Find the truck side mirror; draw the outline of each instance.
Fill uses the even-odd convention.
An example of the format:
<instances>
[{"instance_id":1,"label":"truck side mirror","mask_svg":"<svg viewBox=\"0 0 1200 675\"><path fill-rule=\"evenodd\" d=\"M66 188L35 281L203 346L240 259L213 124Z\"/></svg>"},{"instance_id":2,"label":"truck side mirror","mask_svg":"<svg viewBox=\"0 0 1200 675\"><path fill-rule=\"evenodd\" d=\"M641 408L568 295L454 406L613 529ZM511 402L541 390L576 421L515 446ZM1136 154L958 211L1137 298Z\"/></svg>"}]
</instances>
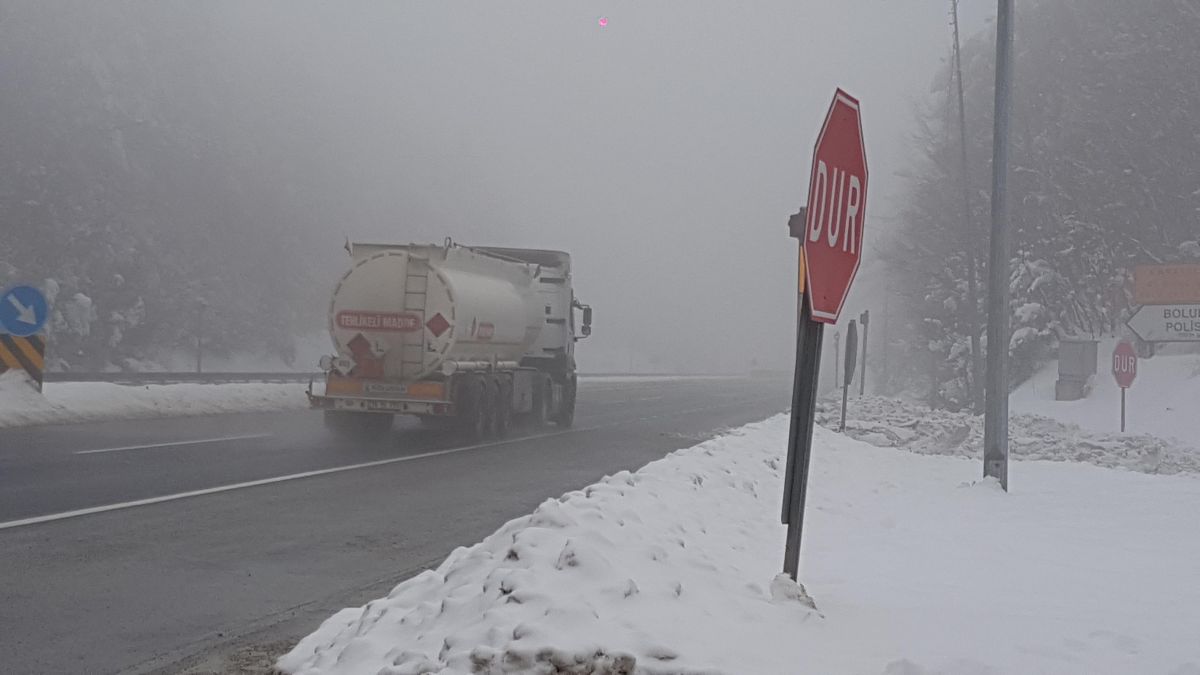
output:
<instances>
[{"instance_id":1,"label":"truck side mirror","mask_svg":"<svg viewBox=\"0 0 1200 675\"><path fill-rule=\"evenodd\" d=\"M582 324L579 330L580 337L574 338L577 340L591 336L592 330L591 324L592 322L592 308L589 306L576 303L574 306L580 308L582 311Z\"/></svg>"}]
</instances>

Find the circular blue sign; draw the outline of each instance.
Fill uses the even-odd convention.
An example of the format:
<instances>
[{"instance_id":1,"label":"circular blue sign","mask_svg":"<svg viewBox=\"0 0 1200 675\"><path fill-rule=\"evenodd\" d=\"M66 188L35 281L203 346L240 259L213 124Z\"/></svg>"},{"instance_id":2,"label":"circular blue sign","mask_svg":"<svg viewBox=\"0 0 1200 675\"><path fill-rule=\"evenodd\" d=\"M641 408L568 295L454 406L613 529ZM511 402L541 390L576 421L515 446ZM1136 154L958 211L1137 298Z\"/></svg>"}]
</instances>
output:
<instances>
[{"instance_id":1,"label":"circular blue sign","mask_svg":"<svg viewBox=\"0 0 1200 675\"><path fill-rule=\"evenodd\" d=\"M22 285L10 288L0 296L0 328L17 337L26 337L39 333L48 318L48 304L43 294L33 286Z\"/></svg>"}]
</instances>

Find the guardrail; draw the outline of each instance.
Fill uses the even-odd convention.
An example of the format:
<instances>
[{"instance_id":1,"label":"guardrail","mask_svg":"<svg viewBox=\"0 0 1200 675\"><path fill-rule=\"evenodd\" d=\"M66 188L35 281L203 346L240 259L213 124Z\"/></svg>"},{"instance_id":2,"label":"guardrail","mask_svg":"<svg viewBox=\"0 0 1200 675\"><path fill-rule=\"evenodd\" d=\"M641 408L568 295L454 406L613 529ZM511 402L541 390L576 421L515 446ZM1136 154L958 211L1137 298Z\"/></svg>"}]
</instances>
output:
<instances>
[{"instance_id":1,"label":"guardrail","mask_svg":"<svg viewBox=\"0 0 1200 675\"><path fill-rule=\"evenodd\" d=\"M225 384L239 382L306 382L324 377L323 372L46 372L46 382L106 382L112 384L176 384L188 382L200 384ZM740 377L736 375L709 372L690 372L686 375L675 372L581 372L580 377Z\"/></svg>"},{"instance_id":2,"label":"guardrail","mask_svg":"<svg viewBox=\"0 0 1200 675\"><path fill-rule=\"evenodd\" d=\"M49 383L97 382L133 385L191 383L215 384L261 382L289 383L298 382L306 383L311 379L320 378L323 374L314 372L125 372L88 373L77 372L46 372L45 381Z\"/></svg>"}]
</instances>

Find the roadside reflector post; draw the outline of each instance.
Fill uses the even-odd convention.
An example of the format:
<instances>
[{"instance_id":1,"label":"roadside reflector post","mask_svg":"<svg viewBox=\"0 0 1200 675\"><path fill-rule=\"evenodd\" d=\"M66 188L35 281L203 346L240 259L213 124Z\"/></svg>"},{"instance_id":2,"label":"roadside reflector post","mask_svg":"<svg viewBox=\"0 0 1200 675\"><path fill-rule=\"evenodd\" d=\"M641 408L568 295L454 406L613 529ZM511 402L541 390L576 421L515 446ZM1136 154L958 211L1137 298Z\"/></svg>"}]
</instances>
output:
<instances>
[{"instance_id":1,"label":"roadside reflector post","mask_svg":"<svg viewBox=\"0 0 1200 675\"><path fill-rule=\"evenodd\" d=\"M838 431L844 434L846 423L848 393L854 378L856 367L857 345L857 333L855 321L851 320L847 328L847 336L845 350L844 380L842 392L842 401L840 421Z\"/></svg>"},{"instance_id":2,"label":"roadside reflector post","mask_svg":"<svg viewBox=\"0 0 1200 675\"><path fill-rule=\"evenodd\" d=\"M800 240L798 318L796 359L781 521L787 526L783 571L793 580L798 579L803 523L810 461L824 324L836 324L860 263L863 240L868 177L858 100L837 89L814 146L806 206L789 218L789 233Z\"/></svg>"},{"instance_id":3,"label":"roadside reflector post","mask_svg":"<svg viewBox=\"0 0 1200 675\"><path fill-rule=\"evenodd\" d=\"M862 327L862 351L861 364L863 368L859 377L860 391L859 393L860 397L865 396L865 382L867 374L867 357L868 341L869 319L869 310L864 310L860 315L859 322Z\"/></svg>"},{"instance_id":4,"label":"roadside reflector post","mask_svg":"<svg viewBox=\"0 0 1200 675\"><path fill-rule=\"evenodd\" d=\"M196 327L195 331L196 349L195 373L202 373L203 338L204 330L204 313L208 306L207 301L202 297L196 299Z\"/></svg>"},{"instance_id":5,"label":"roadside reflector post","mask_svg":"<svg viewBox=\"0 0 1200 675\"><path fill-rule=\"evenodd\" d=\"M840 340L841 336L840 331L835 331L834 335L835 353L835 357L834 361L835 367L835 388L843 388L843 383L840 368L841 355Z\"/></svg>"}]
</instances>

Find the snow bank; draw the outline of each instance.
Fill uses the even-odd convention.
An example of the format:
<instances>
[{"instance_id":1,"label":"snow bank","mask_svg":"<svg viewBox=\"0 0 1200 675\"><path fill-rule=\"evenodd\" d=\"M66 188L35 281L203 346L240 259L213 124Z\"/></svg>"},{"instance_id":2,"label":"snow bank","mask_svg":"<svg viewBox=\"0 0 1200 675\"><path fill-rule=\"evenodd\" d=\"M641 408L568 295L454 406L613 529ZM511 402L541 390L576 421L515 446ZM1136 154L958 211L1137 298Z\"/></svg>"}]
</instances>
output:
<instances>
[{"instance_id":1,"label":"snow bank","mask_svg":"<svg viewBox=\"0 0 1200 675\"><path fill-rule=\"evenodd\" d=\"M1066 463L1023 463L1009 495L990 482L976 482L978 462L877 448L818 428L802 572L821 614L795 599L797 588L778 579L785 530L778 523L787 418L780 416L679 452L633 473L624 472L541 505L533 514L511 521L477 546L457 549L441 566L398 585L386 598L337 613L277 664L287 673L310 675L464 673L862 673L896 675L1031 673L1200 673L1200 567L1194 515L1200 507L1200 479L1153 476Z\"/></svg>"},{"instance_id":2,"label":"snow bank","mask_svg":"<svg viewBox=\"0 0 1200 675\"><path fill-rule=\"evenodd\" d=\"M1161 354L1151 358L1139 358L1137 379L1127 394L1127 429L1131 432L1171 438L1193 446L1200 446L1200 414L1197 405L1200 400L1200 354L1180 355ZM1057 364L1052 362L1015 390L1010 397L1011 411L1046 416L1093 431L1114 433L1120 430L1120 390L1110 372L1109 356L1113 348L1113 341L1099 344L1099 372L1095 377L1093 390L1087 398L1076 401L1055 401L1055 382L1057 378Z\"/></svg>"},{"instance_id":3,"label":"snow bank","mask_svg":"<svg viewBox=\"0 0 1200 675\"><path fill-rule=\"evenodd\" d=\"M280 410L308 406L305 394L306 384L290 383L182 384L133 386L104 383L46 383L43 396L33 389L23 371L9 371L0 375L0 428L37 424L54 424L104 420Z\"/></svg>"},{"instance_id":4,"label":"snow bank","mask_svg":"<svg viewBox=\"0 0 1200 675\"><path fill-rule=\"evenodd\" d=\"M1010 451L1016 459L1085 462L1105 467L1120 468L1146 473L1171 474L1183 472L1200 473L1200 439L1189 444L1146 434L1087 431L1076 425L1034 414L1010 414ZM932 409L920 403L891 398L867 396L851 398L848 403L846 430L850 436L880 447L895 447L922 454L982 457L983 433L983 416ZM832 397L818 402L817 417L819 423L835 428L840 417L840 394L835 401ZM1190 416L1178 411L1176 417Z\"/></svg>"}]
</instances>

